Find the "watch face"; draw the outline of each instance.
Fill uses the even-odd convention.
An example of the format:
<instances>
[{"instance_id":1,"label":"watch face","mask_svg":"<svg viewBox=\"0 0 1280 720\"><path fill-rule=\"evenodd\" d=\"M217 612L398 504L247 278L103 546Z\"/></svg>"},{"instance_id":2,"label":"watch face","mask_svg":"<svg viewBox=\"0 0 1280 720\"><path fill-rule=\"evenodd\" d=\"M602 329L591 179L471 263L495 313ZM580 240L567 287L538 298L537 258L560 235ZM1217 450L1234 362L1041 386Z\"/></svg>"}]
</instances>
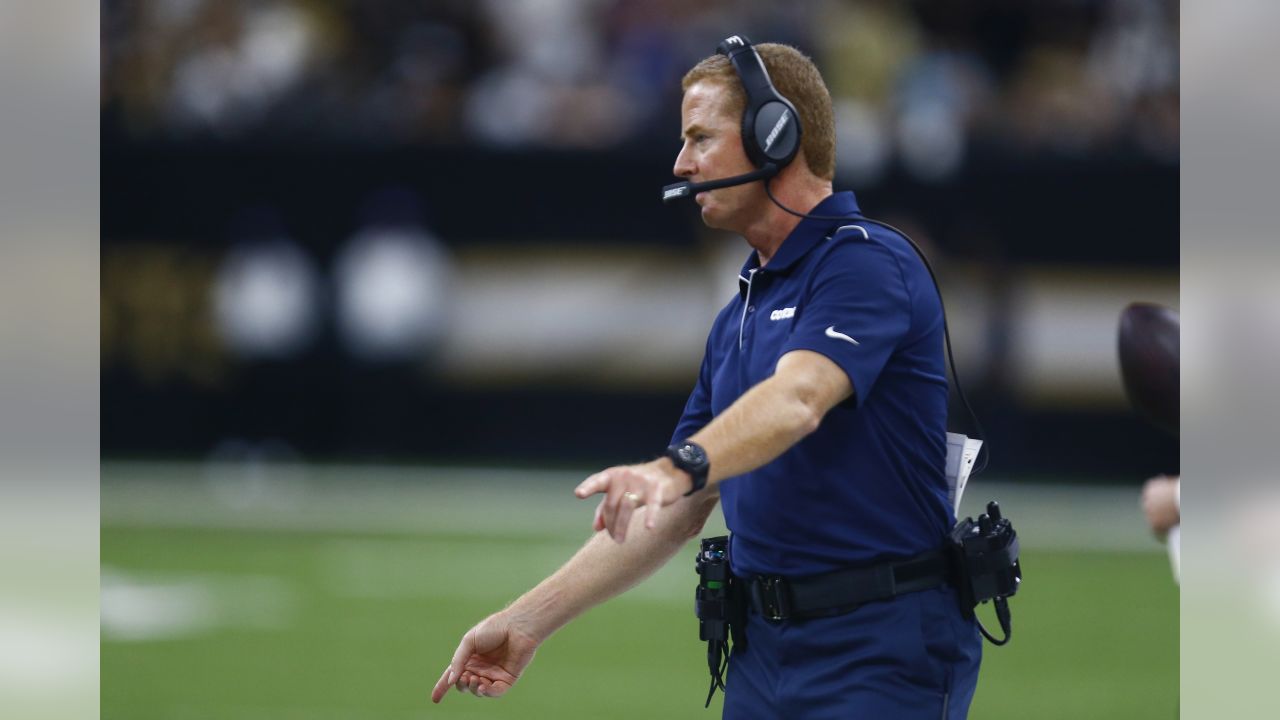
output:
<instances>
[{"instance_id":1,"label":"watch face","mask_svg":"<svg viewBox=\"0 0 1280 720\"><path fill-rule=\"evenodd\" d=\"M699 465L705 462L705 454L701 449L696 446L686 444L677 451L682 461L691 465Z\"/></svg>"}]
</instances>

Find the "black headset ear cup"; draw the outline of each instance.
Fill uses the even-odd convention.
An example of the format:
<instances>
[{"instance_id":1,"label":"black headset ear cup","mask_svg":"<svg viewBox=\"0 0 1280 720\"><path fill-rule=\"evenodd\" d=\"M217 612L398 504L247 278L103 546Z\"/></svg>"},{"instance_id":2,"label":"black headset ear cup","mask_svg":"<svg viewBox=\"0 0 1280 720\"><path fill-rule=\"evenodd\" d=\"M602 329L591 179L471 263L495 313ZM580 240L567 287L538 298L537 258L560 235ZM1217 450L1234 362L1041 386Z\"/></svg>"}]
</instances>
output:
<instances>
[{"instance_id":1,"label":"black headset ear cup","mask_svg":"<svg viewBox=\"0 0 1280 720\"><path fill-rule=\"evenodd\" d=\"M800 119L793 105L775 89L762 59L751 43L743 36L734 35L728 38L717 47L718 52L728 57L743 86L746 96L741 128L742 143L747 156L758 169L770 165L782 168L792 161L799 151L801 132Z\"/></svg>"},{"instance_id":2,"label":"black headset ear cup","mask_svg":"<svg viewBox=\"0 0 1280 720\"><path fill-rule=\"evenodd\" d=\"M793 105L778 95L761 103L752 114L752 143L761 159L760 164L767 162L783 167L793 160L799 149L801 129L798 116Z\"/></svg>"}]
</instances>

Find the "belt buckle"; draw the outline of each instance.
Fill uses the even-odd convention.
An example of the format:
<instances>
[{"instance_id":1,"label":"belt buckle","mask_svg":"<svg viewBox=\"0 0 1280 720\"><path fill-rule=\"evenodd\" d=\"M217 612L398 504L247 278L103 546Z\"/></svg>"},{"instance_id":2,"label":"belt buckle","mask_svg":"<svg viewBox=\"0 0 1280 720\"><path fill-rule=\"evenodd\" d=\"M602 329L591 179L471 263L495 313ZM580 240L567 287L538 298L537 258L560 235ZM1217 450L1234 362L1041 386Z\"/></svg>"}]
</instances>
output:
<instances>
[{"instance_id":1,"label":"belt buckle","mask_svg":"<svg viewBox=\"0 0 1280 720\"><path fill-rule=\"evenodd\" d=\"M777 622L788 619L791 613L790 603L784 579L777 576L762 576L757 579L755 586L762 613L766 619Z\"/></svg>"}]
</instances>

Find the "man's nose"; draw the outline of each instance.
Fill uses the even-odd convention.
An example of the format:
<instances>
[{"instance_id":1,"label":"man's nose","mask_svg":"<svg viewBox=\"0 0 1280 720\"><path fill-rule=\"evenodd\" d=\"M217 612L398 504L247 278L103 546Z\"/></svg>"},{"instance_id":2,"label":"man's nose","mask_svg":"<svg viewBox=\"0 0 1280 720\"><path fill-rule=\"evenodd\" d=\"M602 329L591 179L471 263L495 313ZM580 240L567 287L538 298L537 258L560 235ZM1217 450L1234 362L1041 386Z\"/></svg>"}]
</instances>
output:
<instances>
[{"instance_id":1,"label":"man's nose","mask_svg":"<svg viewBox=\"0 0 1280 720\"><path fill-rule=\"evenodd\" d=\"M678 154L673 169L673 174L678 177L687 178L693 176L696 171L696 167L692 161L688 143L685 143Z\"/></svg>"}]
</instances>

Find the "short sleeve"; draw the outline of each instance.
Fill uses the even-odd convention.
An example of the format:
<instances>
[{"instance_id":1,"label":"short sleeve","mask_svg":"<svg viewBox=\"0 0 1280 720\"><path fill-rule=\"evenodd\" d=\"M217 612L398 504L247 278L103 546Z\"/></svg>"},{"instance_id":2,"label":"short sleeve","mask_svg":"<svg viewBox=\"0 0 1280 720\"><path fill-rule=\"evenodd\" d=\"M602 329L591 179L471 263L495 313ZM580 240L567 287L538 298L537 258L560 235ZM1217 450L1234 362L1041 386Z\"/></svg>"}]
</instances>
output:
<instances>
[{"instance_id":1,"label":"short sleeve","mask_svg":"<svg viewBox=\"0 0 1280 720\"><path fill-rule=\"evenodd\" d=\"M691 393L671 439L671 444L682 442L706 426L711 420L713 416L711 401L711 341L709 336L696 385Z\"/></svg>"},{"instance_id":2,"label":"short sleeve","mask_svg":"<svg viewBox=\"0 0 1280 720\"><path fill-rule=\"evenodd\" d=\"M820 353L835 362L850 378L859 404L870 395L882 370L909 330L911 318L910 296L897 258L879 242L857 238L843 239L821 258L810 279L808 292L801 301L789 339L784 343L781 354L796 350L808 350Z\"/></svg>"}]
</instances>

